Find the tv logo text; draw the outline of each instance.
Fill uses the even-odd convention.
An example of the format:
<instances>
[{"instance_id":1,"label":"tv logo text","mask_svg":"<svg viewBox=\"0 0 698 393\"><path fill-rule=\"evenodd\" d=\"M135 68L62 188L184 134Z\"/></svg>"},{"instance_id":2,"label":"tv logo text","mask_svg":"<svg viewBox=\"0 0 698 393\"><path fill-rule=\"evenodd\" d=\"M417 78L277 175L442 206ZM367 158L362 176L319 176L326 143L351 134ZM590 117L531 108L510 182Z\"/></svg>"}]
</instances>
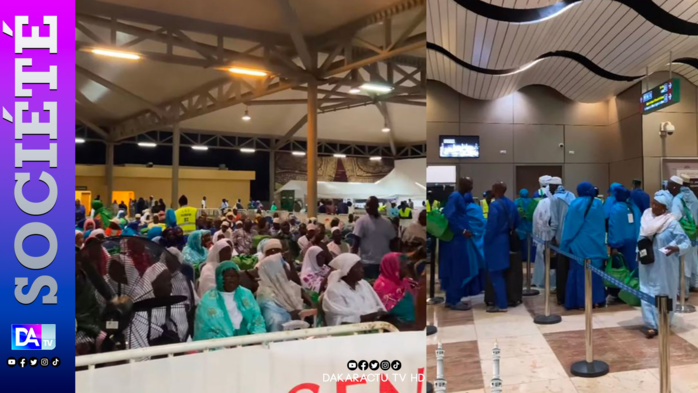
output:
<instances>
[{"instance_id":1,"label":"tv logo text","mask_svg":"<svg viewBox=\"0 0 698 393\"><path fill-rule=\"evenodd\" d=\"M54 324L12 324L12 350L53 350L56 346L56 329Z\"/></svg>"}]
</instances>

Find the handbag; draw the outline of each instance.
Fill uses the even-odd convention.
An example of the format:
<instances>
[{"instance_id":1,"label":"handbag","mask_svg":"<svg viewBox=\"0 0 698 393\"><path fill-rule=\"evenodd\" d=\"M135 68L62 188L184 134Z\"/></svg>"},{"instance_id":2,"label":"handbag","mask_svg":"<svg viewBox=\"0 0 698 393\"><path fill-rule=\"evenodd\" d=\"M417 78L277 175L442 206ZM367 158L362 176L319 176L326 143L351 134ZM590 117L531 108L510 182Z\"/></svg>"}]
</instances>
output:
<instances>
[{"instance_id":1,"label":"handbag","mask_svg":"<svg viewBox=\"0 0 698 393\"><path fill-rule=\"evenodd\" d=\"M443 241L451 241L453 238L453 234L449 227L448 220L439 210L433 210L427 213L427 232L431 235Z\"/></svg>"},{"instance_id":2,"label":"handbag","mask_svg":"<svg viewBox=\"0 0 698 393\"><path fill-rule=\"evenodd\" d=\"M688 208L684 199L682 197L681 201L683 206L684 211L684 215L679 221L680 225L686 234L692 242L695 242L698 237L698 231L696 227L696 224Z\"/></svg>"},{"instance_id":3,"label":"handbag","mask_svg":"<svg viewBox=\"0 0 698 393\"><path fill-rule=\"evenodd\" d=\"M640 263L644 265L651 264L655 262L653 247L653 238L648 238L644 237L637 242L638 247L638 256Z\"/></svg>"},{"instance_id":4,"label":"handbag","mask_svg":"<svg viewBox=\"0 0 698 393\"><path fill-rule=\"evenodd\" d=\"M618 297L627 304L634 307L638 307L641 305L641 301L638 297L631 293L625 290L621 290ZM639 290L640 287L639 282L639 278L635 276L635 271L634 271L628 275L624 281L624 283L635 290Z\"/></svg>"},{"instance_id":5,"label":"handbag","mask_svg":"<svg viewBox=\"0 0 698 393\"><path fill-rule=\"evenodd\" d=\"M606 264L605 271L607 274L624 283L628 277L631 273L629 270L624 258L623 254L619 253L609 257ZM616 285L607 280L604 280L604 286L608 288L618 288Z\"/></svg>"}]
</instances>

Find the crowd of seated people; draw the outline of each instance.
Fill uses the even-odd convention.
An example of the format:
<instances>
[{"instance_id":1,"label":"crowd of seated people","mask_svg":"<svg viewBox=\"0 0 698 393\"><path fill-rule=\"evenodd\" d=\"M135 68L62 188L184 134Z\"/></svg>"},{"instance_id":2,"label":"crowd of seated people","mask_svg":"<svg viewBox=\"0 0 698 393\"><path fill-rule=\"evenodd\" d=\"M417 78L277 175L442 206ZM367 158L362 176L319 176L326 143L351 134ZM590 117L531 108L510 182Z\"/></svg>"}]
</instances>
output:
<instances>
[{"instance_id":1,"label":"crowd of seated people","mask_svg":"<svg viewBox=\"0 0 698 393\"><path fill-rule=\"evenodd\" d=\"M378 211L377 199L364 217L345 223L336 217L325 224L314 218L302 222L292 215L282 219L278 212L265 213L229 209L218 219L197 216L195 228L187 233L177 221L177 214L173 209L161 210L156 216L147 211L137 217L113 216L107 210L93 204L96 213L76 228L76 355L115 349L113 333L103 331L105 310L127 299L135 308L125 333L126 349L190 341L373 321L387 321L402 330L421 329L415 318L420 276L418 264L425 257L426 221L421 213L405 231L396 230ZM377 275L366 274L368 266L376 269ZM110 236L101 228L105 225L113 229ZM408 236L398 237L401 232Z\"/></svg>"}]
</instances>

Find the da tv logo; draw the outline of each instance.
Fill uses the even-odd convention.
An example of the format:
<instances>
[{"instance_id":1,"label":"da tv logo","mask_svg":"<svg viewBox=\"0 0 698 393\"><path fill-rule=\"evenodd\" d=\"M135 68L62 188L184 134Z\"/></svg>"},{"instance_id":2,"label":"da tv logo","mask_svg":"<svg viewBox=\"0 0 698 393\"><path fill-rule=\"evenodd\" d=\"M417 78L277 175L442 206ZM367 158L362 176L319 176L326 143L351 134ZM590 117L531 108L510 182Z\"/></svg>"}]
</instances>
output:
<instances>
[{"instance_id":1,"label":"da tv logo","mask_svg":"<svg viewBox=\"0 0 698 393\"><path fill-rule=\"evenodd\" d=\"M53 350L56 345L56 329L54 324L12 324L12 350Z\"/></svg>"}]
</instances>

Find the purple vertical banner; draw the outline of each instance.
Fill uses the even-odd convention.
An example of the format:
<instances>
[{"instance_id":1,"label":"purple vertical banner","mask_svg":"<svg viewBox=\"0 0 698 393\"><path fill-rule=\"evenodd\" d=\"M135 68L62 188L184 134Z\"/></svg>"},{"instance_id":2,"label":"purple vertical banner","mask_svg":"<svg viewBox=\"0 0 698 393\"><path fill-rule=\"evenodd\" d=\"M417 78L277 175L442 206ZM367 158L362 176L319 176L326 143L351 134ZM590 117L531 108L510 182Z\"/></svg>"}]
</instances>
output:
<instances>
[{"instance_id":1,"label":"purple vertical banner","mask_svg":"<svg viewBox=\"0 0 698 393\"><path fill-rule=\"evenodd\" d=\"M0 330L6 341L0 340L0 376L3 392L24 391L75 392L75 344L75 265L74 242L71 238L70 212L74 205L75 173L74 169L75 117L75 0L7 0L0 7L2 30L0 37L0 102L3 118L0 122L0 200L2 218L0 226L0 248L3 252L0 264Z\"/></svg>"}]
</instances>

